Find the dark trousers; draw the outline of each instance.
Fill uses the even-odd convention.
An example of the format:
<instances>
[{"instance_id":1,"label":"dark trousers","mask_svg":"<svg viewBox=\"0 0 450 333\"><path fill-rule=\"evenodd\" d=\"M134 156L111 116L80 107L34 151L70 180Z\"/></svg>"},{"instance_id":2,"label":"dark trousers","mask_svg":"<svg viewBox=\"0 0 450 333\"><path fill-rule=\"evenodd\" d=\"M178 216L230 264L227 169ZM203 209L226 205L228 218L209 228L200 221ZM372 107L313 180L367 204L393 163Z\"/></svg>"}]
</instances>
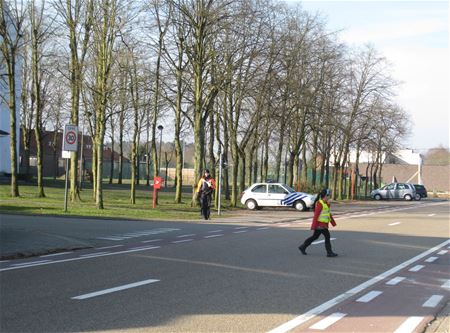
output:
<instances>
[{"instance_id":1,"label":"dark trousers","mask_svg":"<svg viewBox=\"0 0 450 333\"><path fill-rule=\"evenodd\" d=\"M205 220L210 218L210 217L211 195L202 195L200 196L201 214Z\"/></svg>"},{"instance_id":2,"label":"dark trousers","mask_svg":"<svg viewBox=\"0 0 450 333\"><path fill-rule=\"evenodd\" d=\"M302 246L305 249L314 241L319 238L321 234L323 234L325 238L325 247L328 254L333 252L332 251L332 250L330 238L330 233L328 229L315 229L313 235L305 240Z\"/></svg>"}]
</instances>

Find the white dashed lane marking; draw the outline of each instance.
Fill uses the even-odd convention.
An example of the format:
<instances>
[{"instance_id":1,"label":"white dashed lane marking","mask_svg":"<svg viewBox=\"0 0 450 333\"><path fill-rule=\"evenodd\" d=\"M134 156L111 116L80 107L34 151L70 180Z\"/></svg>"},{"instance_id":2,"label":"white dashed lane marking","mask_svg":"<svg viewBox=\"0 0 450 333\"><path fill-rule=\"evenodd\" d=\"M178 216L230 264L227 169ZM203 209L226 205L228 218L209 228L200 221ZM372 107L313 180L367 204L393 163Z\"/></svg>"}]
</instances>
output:
<instances>
[{"instance_id":1,"label":"white dashed lane marking","mask_svg":"<svg viewBox=\"0 0 450 333\"><path fill-rule=\"evenodd\" d=\"M214 233L223 232L223 230L215 230L211 231L208 231L208 233Z\"/></svg>"},{"instance_id":2,"label":"white dashed lane marking","mask_svg":"<svg viewBox=\"0 0 450 333\"><path fill-rule=\"evenodd\" d=\"M148 279L150 280L146 280L129 284L116 287L103 290L86 294L70 298L73 299L78 300L82 300L91 298L111 293L128 289L148 284L157 282L160 280L152 279Z\"/></svg>"},{"instance_id":3,"label":"white dashed lane marking","mask_svg":"<svg viewBox=\"0 0 450 333\"><path fill-rule=\"evenodd\" d=\"M409 269L409 271L414 272L416 272L420 270L426 266L423 265L417 265Z\"/></svg>"},{"instance_id":4,"label":"white dashed lane marking","mask_svg":"<svg viewBox=\"0 0 450 333\"><path fill-rule=\"evenodd\" d=\"M196 236L196 234L185 234L183 235L177 236L177 238L181 238L190 237Z\"/></svg>"},{"instance_id":5,"label":"white dashed lane marking","mask_svg":"<svg viewBox=\"0 0 450 333\"><path fill-rule=\"evenodd\" d=\"M433 295L421 306L423 307L427 307L432 308L436 307L443 298L443 295Z\"/></svg>"},{"instance_id":6,"label":"white dashed lane marking","mask_svg":"<svg viewBox=\"0 0 450 333\"><path fill-rule=\"evenodd\" d=\"M326 241L324 240L321 240L313 242L311 244L315 245L318 244L323 243ZM337 239L335 238L330 238L330 241L335 240Z\"/></svg>"},{"instance_id":7,"label":"white dashed lane marking","mask_svg":"<svg viewBox=\"0 0 450 333\"><path fill-rule=\"evenodd\" d=\"M150 240L142 241L142 243L150 243L155 242L162 241L162 239L154 239Z\"/></svg>"},{"instance_id":8,"label":"white dashed lane marking","mask_svg":"<svg viewBox=\"0 0 450 333\"><path fill-rule=\"evenodd\" d=\"M184 239L182 240L181 240L170 242L174 244L180 243L193 241L195 239Z\"/></svg>"},{"instance_id":9,"label":"white dashed lane marking","mask_svg":"<svg viewBox=\"0 0 450 333\"><path fill-rule=\"evenodd\" d=\"M442 284L441 287L450 291L450 280L448 280Z\"/></svg>"},{"instance_id":10,"label":"white dashed lane marking","mask_svg":"<svg viewBox=\"0 0 450 333\"><path fill-rule=\"evenodd\" d=\"M441 255L443 255L447 253L449 251L445 250L442 250L436 254Z\"/></svg>"},{"instance_id":11,"label":"white dashed lane marking","mask_svg":"<svg viewBox=\"0 0 450 333\"><path fill-rule=\"evenodd\" d=\"M437 257L429 257L429 258L424 261L428 263L429 263L433 262L439 258Z\"/></svg>"},{"instance_id":12,"label":"white dashed lane marking","mask_svg":"<svg viewBox=\"0 0 450 333\"><path fill-rule=\"evenodd\" d=\"M382 294L382 292L380 291L370 291L370 292L356 300L356 302L361 302L365 303L369 302L378 296Z\"/></svg>"},{"instance_id":13,"label":"white dashed lane marking","mask_svg":"<svg viewBox=\"0 0 450 333\"><path fill-rule=\"evenodd\" d=\"M214 234L216 235L212 235L204 236L204 238L212 238L225 236L222 234Z\"/></svg>"},{"instance_id":14,"label":"white dashed lane marking","mask_svg":"<svg viewBox=\"0 0 450 333\"><path fill-rule=\"evenodd\" d=\"M405 277L401 277L399 276L397 277L396 277L392 279L387 282L386 281L386 285L397 285L397 284L405 279Z\"/></svg>"}]
</instances>

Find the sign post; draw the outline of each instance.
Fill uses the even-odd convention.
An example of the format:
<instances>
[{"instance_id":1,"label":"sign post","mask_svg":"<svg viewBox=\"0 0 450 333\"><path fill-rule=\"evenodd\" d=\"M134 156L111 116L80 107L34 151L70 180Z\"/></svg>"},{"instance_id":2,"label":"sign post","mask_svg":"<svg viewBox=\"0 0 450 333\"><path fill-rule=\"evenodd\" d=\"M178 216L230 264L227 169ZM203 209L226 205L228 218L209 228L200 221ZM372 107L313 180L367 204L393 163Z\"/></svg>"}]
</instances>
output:
<instances>
[{"instance_id":1,"label":"sign post","mask_svg":"<svg viewBox=\"0 0 450 333\"><path fill-rule=\"evenodd\" d=\"M67 212L67 205L68 183L69 159L70 159L72 151L78 151L78 126L69 124L65 126L63 134L63 147L62 156L66 161L65 185L64 206L64 212Z\"/></svg>"},{"instance_id":2,"label":"sign post","mask_svg":"<svg viewBox=\"0 0 450 333\"><path fill-rule=\"evenodd\" d=\"M156 177L154 177L153 192L153 208L156 208L156 206L157 190L159 190L161 188L162 178L158 176Z\"/></svg>"}]
</instances>

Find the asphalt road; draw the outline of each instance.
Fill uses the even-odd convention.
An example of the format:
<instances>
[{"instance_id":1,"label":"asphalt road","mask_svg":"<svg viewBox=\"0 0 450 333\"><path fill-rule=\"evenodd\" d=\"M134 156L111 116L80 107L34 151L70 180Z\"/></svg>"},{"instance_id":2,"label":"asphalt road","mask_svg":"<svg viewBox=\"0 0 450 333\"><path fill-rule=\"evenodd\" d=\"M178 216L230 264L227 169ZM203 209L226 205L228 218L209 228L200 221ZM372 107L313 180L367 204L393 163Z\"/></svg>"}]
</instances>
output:
<instances>
[{"instance_id":1,"label":"asphalt road","mask_svg":"<svg viewBox=\"0 0 450 333\"><path fill-rule=\"evenodd\" d=\"M60 219L35 217L34 221L18 216L2 216L2 227L10 233L17 232L9 223L22 223L22 232L32 238L30 231L64 239L70 244L80 243L85 248L23 259L4 260L0 262L0 332L7 332L250 332L284 331L283 325L338 297L407 261L415 265L414 259L438 245L447 248L449 239L449 202L407 202L333 205L338 226L331 230L334 251L340 255L336 258L326 258L323 243L312 245L305 257L296 248L309 235L310 213L301 214L274 210L264 210L212 223L120 221L73 219L69 227ZM427 275L445 286L445 277L450 278L449 256L444 255ZM375 315L383 319L407 319L413 310L394 312L383 305ZM388 302L411 303L411 295L399 292ZM436 312L450 299L450 292L444 287L439 305L429 311ZM307 331L311 325L304 321L291 328L295 331ZM411 288L415 289L434 286L435 280ZM337 308L348 305L349 299L344 297L343 303L332 303ZM368 313L353 315L361 321ZM365 293L366 289L357 291L356 298ZM322 313L317 313L310 321L318 320ZM388 279L395 277L396 271L384 277ZM40 221L40 227L30 227Z\"/></svg>"}]
</instances>

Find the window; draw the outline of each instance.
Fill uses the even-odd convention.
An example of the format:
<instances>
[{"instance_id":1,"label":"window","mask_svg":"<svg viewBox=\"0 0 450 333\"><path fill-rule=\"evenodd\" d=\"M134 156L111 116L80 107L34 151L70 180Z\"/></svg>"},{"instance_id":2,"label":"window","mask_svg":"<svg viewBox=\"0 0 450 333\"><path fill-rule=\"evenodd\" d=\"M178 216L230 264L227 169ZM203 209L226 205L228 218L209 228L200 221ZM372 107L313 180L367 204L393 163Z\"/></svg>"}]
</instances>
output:
<instances>
[{"instance_id":1,"label":"window","mask_svg":"<svg viewBox=\"0 0 450 333\"><path fill-rule=\"evenodd\" d=\"M285 189L278 185L269 185L269 193L278 194L285 194L289 193Z\"/></svg>"},{"instance_id":2,"label":"window","mask_svg":"<svg viewBox=\"0 0 450 333\"><path fill-rule=\"evenodd\" d=\"M384 190L394 190L395 186L395 184L390 184L385 186L381 189Z\"/></svg>"},{"instance_id":3,"label":"window","mask_svg":"<svg viewBox=\"0 0 450 333\"><path fill-rule=\"evenodd\" d=\"M255 186L252 190L252 192L257 193L266 193L266 185L259 185Z\"/></svg>"},{"instance_id":4,"label":"window","mask_svg":"<svg viewBox=\"0 0 450 333\"><path fill-rule=\"evenodd\" d=\"M402 190L408 189L407 185L400 183L397 185L397 189Z\"/></svg>"}]
</instances>

